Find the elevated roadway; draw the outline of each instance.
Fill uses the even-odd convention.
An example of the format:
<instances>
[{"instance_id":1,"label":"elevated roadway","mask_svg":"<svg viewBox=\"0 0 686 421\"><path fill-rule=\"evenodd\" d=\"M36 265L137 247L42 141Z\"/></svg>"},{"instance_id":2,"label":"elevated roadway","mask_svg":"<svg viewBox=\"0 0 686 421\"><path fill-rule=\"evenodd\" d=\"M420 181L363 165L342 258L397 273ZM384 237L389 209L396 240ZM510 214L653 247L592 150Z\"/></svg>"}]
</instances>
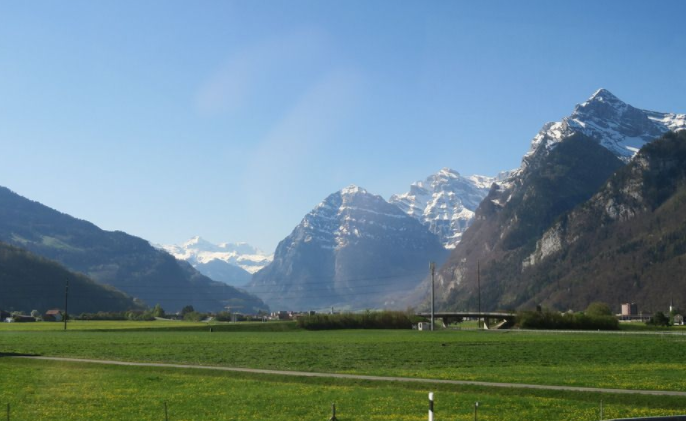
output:
<instances>
[{"instance_id":1,"label":"elevated roadway","mask_svg":"<svg viewBox=\"0 0 686 421\"><path fill-rule=\"evenodd\" d=\"M475 318L479 320L482 320L486 329L495 328L499 328L513 324L516 317L516 313L502 312L484 312L465 311L461 312L435 312L434 315L435 318L443 319L444 323L446 318ZM427 312L419 313L417 314L424 317L431 317L431 313Z\"/></svg>"}]
</instances>

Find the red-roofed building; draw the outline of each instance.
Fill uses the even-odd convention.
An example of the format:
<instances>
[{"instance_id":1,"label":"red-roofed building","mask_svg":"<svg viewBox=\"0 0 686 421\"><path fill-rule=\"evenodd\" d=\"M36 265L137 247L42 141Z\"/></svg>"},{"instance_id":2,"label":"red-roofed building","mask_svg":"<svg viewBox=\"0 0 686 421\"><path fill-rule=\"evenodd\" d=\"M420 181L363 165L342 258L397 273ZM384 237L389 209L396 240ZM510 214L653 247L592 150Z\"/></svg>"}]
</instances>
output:
<instances>
[{"instance_id":1,"label":"red-roofed building","mask_svg":"<svg viewBox=\"0 0 686 421\"><path fill-rule=\"evenodd\" d=\"M44 314L43 319L45 321L55 321L57 322L62 321L62 314L60 310L58 309L51 309L53 310L49 310Z\"/></svg>"}]
</instances>

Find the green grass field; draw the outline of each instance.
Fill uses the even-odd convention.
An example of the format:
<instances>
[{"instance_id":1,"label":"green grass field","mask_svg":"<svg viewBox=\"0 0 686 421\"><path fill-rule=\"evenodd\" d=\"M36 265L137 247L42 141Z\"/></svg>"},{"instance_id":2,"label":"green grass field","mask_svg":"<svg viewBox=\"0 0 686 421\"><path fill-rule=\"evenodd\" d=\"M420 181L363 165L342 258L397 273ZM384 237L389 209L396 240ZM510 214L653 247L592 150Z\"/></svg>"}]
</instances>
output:
<instances>
[{"instance_id":1,"label":"green grass field","mask_svg":"<svg viewBox=\"0 0 686 421\"><path fill-rule=\"evenodd\" d=\"M427 332L407 331L331 331L313 332L296 330L288 323L214 325L212 334L207 325L176 322L69 322L69 331L54 330L57 324L41 323L22 325L0 324L0 352L132 361L185 363L209 365L449 379L635 389L686 390L686 336L594 333L555 333L452 331ZM328 419L330 402L338 402L340 420L426 420L426 393L430 390L437 392L437 418L443 409L446 419L473 419L473 401L483 402L479 418L495 420L586 420L597 419L599 399L605 400L605 418L686 413L686 398L648 397L478 388L364 382L172 369L103 366L0 358L0 403L11 402L19 419L163 419L163 401L169 402L171 420L199 420Z\"/></svg>"},{"instance_id":2,"label":"green grass field","mask_svg":"<svg viewBox=\"0 0 686 421\"><path fill-rule=\"evenodd\" d=\"M329 420L331 402L337 403L338 420L397 420L418 421L426 419L428 390L435 392L436 420L472 420L474 402L480 401L479 419L510 421L526 419L534 421L598 419L600 398L602 399L606 418L677 414L686 412L684 398L605 395L586 393L554 392L479 388L475 387L412 385L343 380L311 379L189 370L133 367L120 367L0 358L3 386L0 392L0 403L11 402L12 420L164 420L164 402L168 404L169 420Z\"/></svg>"},{"instance_id":3,"label":"green grass field","mask_svg":"<svg viewBox=\"0 0 686 421\"><path fill-rule=\"evenodd\" d=\"M171 331L207 331L211 328L217 331L258 331L262 332L269 331L291 331L296 329L294 322L271 322L267 323L257 322L243 322L239 323L219 322L206 323L202 322L174 321L163 320L153 321L91 321L69 320L66 327L68 331ZM0 332L29 332L33 331L48 332L64 332L64 322L37 322L35 323L0 323Z\"/></svg>"}]
</instances>

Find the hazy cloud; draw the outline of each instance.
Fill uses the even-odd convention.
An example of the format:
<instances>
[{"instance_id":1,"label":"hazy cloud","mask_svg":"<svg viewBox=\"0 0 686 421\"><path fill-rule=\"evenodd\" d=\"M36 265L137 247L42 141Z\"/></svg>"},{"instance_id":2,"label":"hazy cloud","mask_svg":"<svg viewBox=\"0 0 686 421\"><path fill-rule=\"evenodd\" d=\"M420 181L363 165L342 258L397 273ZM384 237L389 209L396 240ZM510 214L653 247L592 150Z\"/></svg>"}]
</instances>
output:
<instances>
[{"instance_id":1,"label":"hazy cloud","mask_svg":"<svg viewBox=\"0 0 686 421\"><path fill-rule=\"evenodd\" d=\"M302 62L325 51L326 39L325 34L317 30L309 29L283 35L277 38L271 38L261 43L240 51L228 58L223 65L216 69L200 87L196 94L195 103L196 108L201 114L209 115L225 112L233 112L246 105L252 94L262 81L271 79L286 68L298 65Z\"/></svg>"},{"instance_id":2,"label":"hazy cloud","mask_svg":"<svg viewBox=\"0 0 686 421\"><path fill-rule=\"evenodd\" d=\"M248 164L243 182L249 207L254 211L255 218L266 221L275 207L281 207L280 212L288 213L293 212L293 218L299 220L313 203L300 203L294 208L286 209L282 207L295 198L299 200L301 195L299 190L312 187L312 183L327 178L320 171L325 164L320 161L322 149L326 145L338 141L337 133L350 118L362 96L362 86L363 80L359 72L353 69L339 69L322 76L320 80L313 84L270 130L254 151ZM276 228L283 230L283 223Z\"/></svg>"}]
</instances>

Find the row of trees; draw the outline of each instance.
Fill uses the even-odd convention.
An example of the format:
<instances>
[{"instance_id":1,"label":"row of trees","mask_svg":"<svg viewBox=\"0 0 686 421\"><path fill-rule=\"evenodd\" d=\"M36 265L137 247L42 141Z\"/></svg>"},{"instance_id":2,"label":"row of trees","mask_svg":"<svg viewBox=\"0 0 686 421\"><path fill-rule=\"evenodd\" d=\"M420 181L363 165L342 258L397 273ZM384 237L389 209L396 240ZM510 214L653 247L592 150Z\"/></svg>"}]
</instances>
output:
<instances>
[{"instance_id":1,"label":"row of trees","mask_svg":"<svg viewBox=\"0 0 686 421\"><path fill-rule=\"evenodd\" d=\"M522 311L517 314L517 324L520 328L531 329L560 329L583 330L615 330L619 329L619 322L612 312L610 306L605 303L599 302L593 302L584 312L574 313L562 313L550 310ZM659 311L654 314L646 324L650 326L663 327L673 326L675 316L682 314L681 310L674 309L667 313Z\"/></svg>"},{"instance_id":2,"label":"row of trees","mask_svg":"<svg viewBox=\"0 0 686 421\"><path fill-rule=\"evenodd\" d=\"M250 319L245 316L233 314L229 312L209 313L205 313L197 312L192 305L185 306L178 314L168 315L158 303L154 308L144 311L109 312L87 313L83 313L76 319L85 320L124 320L151 321L157 318L180 318L186 321L200 321L212 317L218 321L233 321L231 320L244 321Z\"/></svg>"},{"instance_id":3,"label":"row of trees","mask_svg":"<svg viewBox=\"0 0 686 421\"><path fill-rule=\"evenodd\" d=\"M589 305L584 312L572 313L561 313L557 311L552 311L548 309L533 311L522 311L517 314L517 319L516 323L520 328L527 329L545 329L568 330L619 330L619 321L612 313L611 308L606 303L596 302Z\"/></svg>"},{"instance_id":4,"label":"row of trees","mask_svg":"<svg viewBox=\"0 0 686 421\"><path fill-rule=\"evenodd\" d=\"M367 311L363 313L323 314L314 314L297 318L297 325L302 328L310 330L353 329L411 329L413 321L410 316L406 313L398 311L383 311L377 312Z\"/></svg>"},{"instance_id":5,"label":"row of trees","mask_svg":"<svg viewBox=\"0 0 686 421\"><path fill-rule=\"evenodd\" d=\"M668 327L674 325L675 320L675 316L679 315L683 315L680 309L672 309L667 315L663 312L659 311L654 314L647 323L649 325L659 327Z\"/></svg>"}]
</instances>

